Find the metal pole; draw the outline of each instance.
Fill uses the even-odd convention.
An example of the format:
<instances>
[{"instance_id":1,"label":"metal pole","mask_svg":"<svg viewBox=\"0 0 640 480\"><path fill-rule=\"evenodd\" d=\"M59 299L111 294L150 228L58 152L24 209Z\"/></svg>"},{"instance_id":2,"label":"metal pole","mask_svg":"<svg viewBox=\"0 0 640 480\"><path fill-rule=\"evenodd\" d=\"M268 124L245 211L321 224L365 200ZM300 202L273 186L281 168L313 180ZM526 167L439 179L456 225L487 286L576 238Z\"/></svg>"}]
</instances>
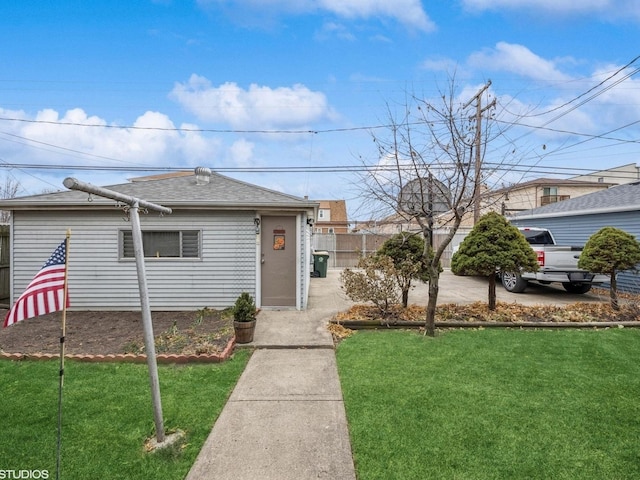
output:
<instances>
[{"instance_id":1,"label":"metal pole","mask_svg":"<svg viewBox=\"0 0 640 480\"><path fill-rule=\"evenodd\" d=\"M59 480L61 475L62 435L63 405L64 372L66 325L67 302L68 294L68 272L70 249L70 236L71 232L68 228L66 235L65 244L65 271L63 293L63 304L60 339L59 379L58 410L57 450L56 463L56 479Z\"/></svg>"},{"instance_id":2,"label":"metal pole","mask_svg":"<svg viewBox=\"0 0 640 480\"><path fill-rule=\"evenodd\" d=\"M63 182L64 186L70 189L83 191L122 202L131 206L130 213L132 224L132 235L137 269L144 334L145 347L149 372L156 430L156 441L161 444L165 439L162 410L153 330L145 271L143 242L139 216L139 207L164 213L173 213L170 208L162 206L106 189L68 177Z\"/></svg>"},{"instance_id":3,"label":"metal pole","mask_svg":"<svg viewBox=\"0 0 640 480\"><path fill-rule=\"evenodd\" d=\"M172 212L171 208L166 207L159 205L114 191L83 182L71 177L67 177L63 182L64 186L69 189L83 191L122 202L132 206L137 202L140 208L157 211L164 213L171 214Z\"/></svg>"},{"instance_id":4,"label":"metal pole","mask_svg":"<svg viewBox=\"0 0 640 480\"><path fill-rule=\"evenodd\" d=\"M142 236L139 215L139 206L137 201L131 207L130 212L130 216L132 224L132 233L136 263L141 305L141 309L144 332L144 341L148 365L156 431L156 439L158 443L162 443L165 439L160 391L153 328L149 302L144 259L143 241Z\"/></svg>"}]
</instances>

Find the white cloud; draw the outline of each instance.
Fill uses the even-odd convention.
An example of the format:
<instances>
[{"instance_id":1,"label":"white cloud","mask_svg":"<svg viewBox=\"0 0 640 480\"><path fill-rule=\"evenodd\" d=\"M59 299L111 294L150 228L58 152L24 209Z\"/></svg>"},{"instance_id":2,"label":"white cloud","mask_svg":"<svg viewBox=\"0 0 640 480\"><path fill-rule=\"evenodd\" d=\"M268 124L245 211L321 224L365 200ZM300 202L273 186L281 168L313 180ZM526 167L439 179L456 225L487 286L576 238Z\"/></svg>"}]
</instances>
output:
<instances>
[{"instance_id":1,"label":"white cloud","mask_svg":"<svg viewBox=\"0 0 640 480\"><path fill-rule=\"evenodd\" d=\"M315 92L300 84L289 87L280 87L274 88L252 84L246 90L231 81L216 87L206 78L193 74L187 83L176 83L170 95L176 101L200 119L206 121L227 124L236 129L265 130L269 129L302 127L312 122L333 118L335 114L329 106L325 95L320 92Z\"/></svg>"},{"instance_id":2,"label":"white cloud","mask_svg":"<svg viewBox=\"0 0 640 480\"><path fill-rule=\"evenodd\" d=\"M404 24L410 26L426 31L430 31L435 29L435 24L431 21L422 7L422 3L418 0L394 0L393 2L388 0L319 0L317 3L322 7L338 15L348 18L365 18L379 16L394 18Z\"/></svg>"},{"instance_id":3,"label":"white cloud","mask_svg":"<svg viewBox=\"0 0 640 480\"><path fill-rule=\"evenodd\" d=\"M351 19L356 18L373 18L377 17L390 18L410 27L425 31L435 30L435 26L426 13L420 0L396 0L392 1L386 0L198 0L198 4L205 8L210 8L221 5L225 7L234 6L253 13L257 11L265 11L271 14L277 13L284 14L302 14L315 13L319 11L329 12L339 17Z\"/></svg>"},{"instance_id":4,"label":"white cloud","mask_svg":"<svg viewBox=\"0 0 640 480\"><path fill-rule=\"evenodd\" d=\"M253 157L254 149L255 145L251 142L244 139L240 139L232 144L229 149L229 153L231 157L233 163L239 166L249 166L253 164Z\"/></svg>"},{"instance_id":5,"label":"white cloud","mask_svg":"<svg viewBox=\"0 0 640 480\"><path fill-rule=\"evenodd\" d=\"M640 19L640 3L636 0L511 0L462 0L463 6L469 10L482 11L489 10L502 11L506 10L517 11L527 11L542 17L547 14L572 15L593 15L599 18L618 18L627 19L631 18Z\"/></svg>"},{"instance_id":6,"label":"white cloud","mask_svg":"<svg viewBox=\"0 0 640 480\"><path fill-rule=\"evenodd\" d=\"M494 49L487 49L471 54L467 61L469 66L486 71L508 71L534 80L548 82L562 82L570 80L570 76L565 74L558 69L555 62L540 57L524 46L516 44L511 44L504 42L499 42Z\"/></svg>"},{"instance_id":7,"label":"white cloud","mask_svg":"<svg viewBox=\"0 0 640 480\"><path fill-rule=\"evenodd\" d=\"M621 126L625 124L638 121L638 109L640 105L640 80L632 78L628 78L623 80L615 87L604 92L595 99L593 104L594 114L599 116L600 119L611 125ZM617 71L621 66L609 65L597 70L593 75L594 83L597 81L602 81L611 76L612 72ZM628 70L627 69L605 83L606 86L610 85L618 80L623 78L625 74L632 73ZM610 107L607 109L602 109L602 105Z\"/></svg>"},{"instance_id":8,"label":"white cloud","mask_svg":"<svg viewBox=\"0 0 640 480\"><path fill-rule=\"evenodd\" d=\"M0 111L4 118L19 118L28 121L3 124L4 128L0 140L0 150L0 157L7 162L24 163L25 154L31 163L62 165L72 167L76 165L120 166L125 167L155 165L195 165L214 156L221 148L218 140L204 137L200 132L179 131L167 115L149 111L138 117L131 127L121 128L96 116L90 116L82 109L76 108L62 114L52 109L41 110L31 118L21 112ZM21 145L21 158L17 157L11 146L16 141ZM194 129L195 125L182 125L181 128Z\"/></svg>"},{"instance_id":9,"label":"white cloud","mask_svg":"<svg viewBox=\"0 0 640 480\"><path fill-rule=\"evenodd\" d=\"M442 57L434 57L426 59L422 62L421 67L427 70L439 72L446 72L452 74L457 71L459 67L456 61L450 58Z\"/></svg>"}]
</instances>

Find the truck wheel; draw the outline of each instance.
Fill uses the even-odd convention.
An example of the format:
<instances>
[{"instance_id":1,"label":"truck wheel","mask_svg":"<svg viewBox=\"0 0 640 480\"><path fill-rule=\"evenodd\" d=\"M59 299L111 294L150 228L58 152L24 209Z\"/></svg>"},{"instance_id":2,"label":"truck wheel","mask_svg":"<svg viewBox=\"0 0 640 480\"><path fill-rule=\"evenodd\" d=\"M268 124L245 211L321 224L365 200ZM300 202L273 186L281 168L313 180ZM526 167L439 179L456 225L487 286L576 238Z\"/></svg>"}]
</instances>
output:
<instances>
[{"instance_id":1,"label":"truck wheel","mask_svg":"<svg viewBox=\"0 0 640 480\"><path fill-rule=\"evenodd\" d=\"M582 294L586 293L590 291L592 286L591 284L583 283L576 283L566 282L562 284L564 288L568 293L577 294Z\"/></svg>"},{"instance_id":2,"label":"truck wheel","mask_svg":"<svg viewBox=\"0 0 640 480\"><path fill-rule=\"evenodd\" d=\"M515 293L520 293L524 291L528 284L527 280L523 279L520 274L513 272L502 272L502 283L505 289L510 292Z\"/></svg>"}]
</instances>

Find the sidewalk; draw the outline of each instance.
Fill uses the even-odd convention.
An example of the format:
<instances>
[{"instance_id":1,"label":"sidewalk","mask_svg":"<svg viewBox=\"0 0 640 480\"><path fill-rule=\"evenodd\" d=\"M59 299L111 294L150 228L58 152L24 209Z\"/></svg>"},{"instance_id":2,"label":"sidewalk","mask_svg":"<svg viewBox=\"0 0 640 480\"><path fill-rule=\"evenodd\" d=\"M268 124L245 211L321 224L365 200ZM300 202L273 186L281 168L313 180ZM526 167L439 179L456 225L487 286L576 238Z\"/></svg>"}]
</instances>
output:
<instances>
[{"instance_id":1,"label":"sidewalk","mask_svg":"<svg viewBox=\"0 0 640 480\"><path fill-rule=\"evenodd\" d=\"M189 473L186 480L298 480L313 479L356 480L341 389L338 376L332 337L326 328L327 321L337 312L348 308L351 303L339 289L339 270L329 270L326 278L312 278L309 299L309 306L306 311L284 310L262 310L259 315L252 347L256 349Z\"/></svg>"}]
</instances>

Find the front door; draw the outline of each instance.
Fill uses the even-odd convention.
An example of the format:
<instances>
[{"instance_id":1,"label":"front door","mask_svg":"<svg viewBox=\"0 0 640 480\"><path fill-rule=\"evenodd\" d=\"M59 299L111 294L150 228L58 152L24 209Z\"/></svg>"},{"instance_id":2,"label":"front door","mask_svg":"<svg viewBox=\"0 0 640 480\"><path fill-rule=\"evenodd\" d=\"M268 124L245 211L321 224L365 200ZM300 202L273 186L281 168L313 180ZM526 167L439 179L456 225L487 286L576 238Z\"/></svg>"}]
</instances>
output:
<instances>
[{"instance_id":1,"label":"front door","mask_svg":"<svg viewBox=\"0 0 640 480\"><path fill-rule=\"evenodd\" d=\"M262 300L261 305L267 307L296 307L296 216L263 216L261 232L261 280Z\"/></svg>"}]
</instances>

